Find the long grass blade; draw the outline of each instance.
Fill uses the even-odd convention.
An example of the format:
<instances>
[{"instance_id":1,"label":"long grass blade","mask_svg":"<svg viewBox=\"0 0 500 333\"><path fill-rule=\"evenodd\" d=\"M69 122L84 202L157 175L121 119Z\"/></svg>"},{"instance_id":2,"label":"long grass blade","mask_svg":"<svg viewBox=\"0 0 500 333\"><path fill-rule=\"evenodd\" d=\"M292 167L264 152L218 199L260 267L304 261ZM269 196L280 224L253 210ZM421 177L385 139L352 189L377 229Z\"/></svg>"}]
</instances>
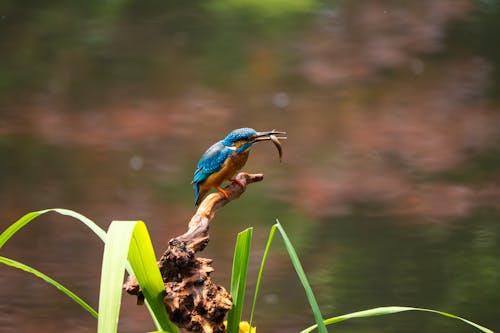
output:
<instances>
[{"instance_id":1,"label":"long grass blade","mask_svg":"<svg viewBox=\"0 0 500 333\"><path fill-rule=\"evenodd\" d=\"M0 262L4 264L24 271L32 274L39 278L43 279L45 281L60 290L92 315L96 318L98 317L98 313L91 306L78 296L65 287L61 284L48 276L37 270L31 267L17 261L1 256L0 257Z\"/></svg>"},{"instance_id":2,"label":"long grass blade","mask_svg":"<svg viewBox=\"0 0 500 333\"><path fill-rule=\"evenodd\" d=\"M330 318L325 320L324 324L328 325L344 321L349 319L358 318L378 316L384 315L393 314L406 311L417 311L428 312L437 314L459 320L464 322L478 329L483 332L488 333L494 333L493 331L487 328L468 320L458 316L444 312L430 309L410 307L394 306L387 307L380 307L362 311L347 314ZM300 333L307 333L311 332L317 328L317 325L313 325L301 331Z\"/></svg>"},{"instance_id":3,"label":"long grass blade","mask_svg":"<svg viewBox=\"0 0 500 333\"><path fill-rule=\"evenodd\" d=\"M98 333L108 333L117 332L119 313L121 303L123 276L125 268L128 251L128 246L136 223L123 222L119 225L113 222L108 230L108 234L106 239L102 266L99 301Z\"/></svg>"},{"instance_id":4,"label":"long grass blade","mask_svg":"<svg viewBox=\"0 0 500 333\"><path fill-rule=\"evenodd\" d=\"M306 293L307 298L310 304L317 326L319 333L328 333L326 326L317 302L311 287L308 281L299 259L295 250L286 233L281 225L277 219L276 227L280 232L285 244L285 246L288 252L292 263Z\"/></svg>"},{"instance_id":5,"label":"long grass blade","mask_svg":"<svg viewBox=\"0 0 500 333\"><path fill-rule=\"evenodd\" d=\"M108 230L104 252L100 287L98 329L98 333L109 333L117 331L122 291L123 277L127 261L127 255L130 259L130 263L135 273L145 297L160 326L160 330L172 332L177 332L177 328L169 320L162 302L164 287L146 227L142 221L114 221Z\"/></svg>"},{"instance_id":6,"label":"long grass blade","mask_svg":"<svg viewBox=\"0 0 500 333\"><path fill-rule=\"evenodd\" d=\"M237 333L239 329L239 325L243 308L246 284L247 273L253 228L248 228L238 234L235 248L232 271L231 284L231 292L233 303L232 309L228 312L228 320L227 333Z\"/></svg>"},{"instance_id":7,"label":"long grass blade","mask_svg":"<svg viewBox=\"0 0 500 333\"><path fill-rule=\"evenodd\" d=\"M159 270L152 244L145 224L141 222L136 225L130 244L128 256L129 262L133 269L142 291L154 316L153 317L157 322L158 329L174 333L178 332L177 326L171 322L166 311L163 301L165 294L165 288L161 274Z\"/></svg>"},{"instance_id":8,"label":"long grass blade","mask_svg":"<svg viewBox=\"0 0 500 333\"><path fill-rule=\"evenodd\" d=\"M16 233L24 227L29 223L39 216L49 212L56 212L62 215L70 216L78 220L84 224L88 227L100 238L104 241L106 236L106 232L100 227L92 221L86 217L78 213L71 210L58 208L52 208L54 209L49 209L31 212L26 214L17 221L8 227L0 236L0 250L6 242Z\"/></svg>"},{"instance_id":9,"label":"long grass blade","mask_svg":"<svg viewBox=\"0 0 500 333\"><path fill-rule=\"evenodd\" d=\"M270 247L272 243L276 229L276 225L273 225L270 230L267 242L263 256L258 274L255 290L250 317L249 324L251 328L253 324L253 322L254 314L256 306L259 291L262 278L265 265L270 251Z\"/></svg>"}]
</instances>

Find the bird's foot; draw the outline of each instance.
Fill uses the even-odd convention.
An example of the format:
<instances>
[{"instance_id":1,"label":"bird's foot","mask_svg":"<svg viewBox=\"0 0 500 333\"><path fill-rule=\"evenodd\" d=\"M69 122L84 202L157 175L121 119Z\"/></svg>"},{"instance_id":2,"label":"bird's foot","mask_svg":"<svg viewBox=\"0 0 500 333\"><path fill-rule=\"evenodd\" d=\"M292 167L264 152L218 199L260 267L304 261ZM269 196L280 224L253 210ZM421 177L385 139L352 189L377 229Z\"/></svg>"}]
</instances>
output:
<instances>
[{"instance_id":1,"label":"bird's foot","mask_svg":"<svg viewBox=\"0 0 500 333\"><path fill-rule=\"evenodd\" d=\"M233 183L235 183L239 185L244 189L246 188L246 184L237 179L231 179L229 180Z\"/></svg>"},{"instance_id":2,"label":"bird's foot","mask_svg":"<svg viewBox=\"0 0 500 333\"><path fill-rule=\"evenodd\" d=\"M227 191L226 191L220 187L217 186L216 188L218 192L222 194L226 199L229 199L229 195L228 195Z\"/></svg>"}]
</instances>

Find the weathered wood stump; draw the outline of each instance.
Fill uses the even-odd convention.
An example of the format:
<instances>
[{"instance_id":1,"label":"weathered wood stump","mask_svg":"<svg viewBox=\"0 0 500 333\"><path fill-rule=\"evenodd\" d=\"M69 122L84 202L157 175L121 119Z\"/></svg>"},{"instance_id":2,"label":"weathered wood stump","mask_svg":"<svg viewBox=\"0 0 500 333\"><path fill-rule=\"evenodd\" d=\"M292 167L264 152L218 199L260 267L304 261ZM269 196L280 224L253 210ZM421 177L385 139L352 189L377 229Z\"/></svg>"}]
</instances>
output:
<instances>
[{"instance_id":1,"label":"weathered wood stump","mask_svg":"<svg viewBox=\"0 0 500 333\"><path fill-rule=\"evenodd\" d=\"M225 331L223 324L224 317L232 306L231 296L224 287L214 283L210 276L214 270L211 259L197 257L196 252L202 251L207 245L209 241L209 225L214 217L217 210L233 200L238 198L245 190L246 185L263 180L263 174L249 174L241 172L235 178L245 185L245 188L236 183L232 183L224 188L228 195L227 199L222 193L212 193L204 199L189 223L187 232L170 240L167 248L158 263L165 285L166 294L163 300L167 311L172 321L185 332L221 333ZM137 281L133 276L129 276L123 288L130 294L137 295L139 304L144 299Z\"/></svg>"}]
</instances>

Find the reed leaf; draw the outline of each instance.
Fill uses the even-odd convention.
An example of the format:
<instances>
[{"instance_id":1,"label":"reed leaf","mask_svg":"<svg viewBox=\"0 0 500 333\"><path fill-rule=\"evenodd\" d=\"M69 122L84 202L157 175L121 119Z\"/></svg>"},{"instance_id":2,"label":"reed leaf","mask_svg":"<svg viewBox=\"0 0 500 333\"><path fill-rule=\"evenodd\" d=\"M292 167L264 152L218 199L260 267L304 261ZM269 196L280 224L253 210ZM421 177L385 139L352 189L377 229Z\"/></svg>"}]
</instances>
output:
<instances>
[{"instance_id":1,"label":"reed leaf","mask_svg":"<svg viewBox=\"0 0 500 333\"><path fill-rule=\"evenodd\" d=\"M164 285L157 265L152 246L146 227L142 221L114 221L108 230L104 252L101 277L99 304L98 333L104 333L117 332L119 313L121 301L123 278L128 256L130 263L156 321L160 330L175 333L177 328L169 319L162 301L164 294Z\"/></svg>"},{"instance_id":2,"label":"reed leaf","mask_svg":"<svg viewBox=\"0 0 500 333\"><path fill-rule=\"evenodd\" d=\"M24 271L32 274L39 278L43 279L45 281L60 290L92 315L96 318L98 317L98 313L91 306L78 296L65 287L61 284L48 276L37 270L29 266L14 260L1 256L0 257L0 262L4 264Z\"/></svg>"},{"instance_id":3,"label":"reed leaf","mask_svg":"<svg viewBox=\"0 0 500 333\"><path fill-rule=\"evenodd\" d=\"M248 228L238 234L235 248L232 271L231 282L231 290L230 292L232 296L233 305L228 314L228 318L227 333L238 333L244 301L247 273L253 228Z\"/></svg>"},{"instance_id":4,"label":"reed leaf","mask_svg":"<svg viewBox=\"0 0 500 333\"><path fill-rule=\"evenodd\" d=\"M315 319L319 333L328 333L320 309L308 280L304 271L301 264L297 254L293 246L286 233L281 225L277 219L276 226L280 233L284 241L285 246L301 283L304 289Z\"/></svg>"},{"instance_id":5,"label":"reed leaf","mask_svg":"<svg viewBox=\"0 0 500 333\"><path fill-rule=\"evenodd\" d=\"M7 228L0 236L0 250L6 242L16 233L39 216L49 212L55 212L64 215L72 217L84 224L96 234L100 239L104 241L106 236L106 232L100 227L92 221L86 217L78 213L71 210L58 208L51 208L53 209L48 209L31 212L26 214L14 223Z\"/></svg>"},{"instance_id":6,"label":"reed leaf","mask_svg":"<svg viewBox=\"0 0 500 333\"><path fill-rule=\"evenodd\" d=\"M483 332L488 333L494 333L493 331L487 328L466 319L459 317L455 315L440 311L430 309L410 307L394 306L390 306L388 307L379 307L371 309L347 314L330 318L325 320L324 323L325 325L329 325L340 322L350 319L357 318L369 317L393 314L406 311L417 311L428 312L437 314L459 320L464 322L474 327ZM301 331L300 333L307 333L311 332L317 328L317 325L313 325Z\"/></svg>"}]
</instances>

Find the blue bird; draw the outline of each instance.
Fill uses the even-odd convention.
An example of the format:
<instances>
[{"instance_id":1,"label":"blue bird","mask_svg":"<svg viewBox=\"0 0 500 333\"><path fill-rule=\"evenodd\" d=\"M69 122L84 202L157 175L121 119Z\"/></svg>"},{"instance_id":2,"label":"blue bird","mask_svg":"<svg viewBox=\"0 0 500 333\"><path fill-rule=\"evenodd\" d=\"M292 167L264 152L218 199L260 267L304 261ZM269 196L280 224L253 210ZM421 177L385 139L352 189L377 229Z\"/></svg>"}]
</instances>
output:
<instances>
[{"instance_id":1,"label":"blue bird","mask_svg":"<svg viewBox=\"0 0 500 333\"><path fill-rule=\"evenodd\" d=\"M274 135L279 134L286 134L286 132L273 131L259 132L251 128L240 128L234 130L227 135L224 139L217 142L207 149L198 162L196 171L194 173L192 184L195 191L195 205L199 205L202 200L211 188L215 188L227 198L227 193L219 186L226 180L238 183L243 186L240 182L232 178L245 164L248 158L250 150L253 144L257 142L271 140L279 150L281 158L281 147L278 140ZM279 139L286 139L286 137L279 137Z\"/></svg>"}]
</instances>

